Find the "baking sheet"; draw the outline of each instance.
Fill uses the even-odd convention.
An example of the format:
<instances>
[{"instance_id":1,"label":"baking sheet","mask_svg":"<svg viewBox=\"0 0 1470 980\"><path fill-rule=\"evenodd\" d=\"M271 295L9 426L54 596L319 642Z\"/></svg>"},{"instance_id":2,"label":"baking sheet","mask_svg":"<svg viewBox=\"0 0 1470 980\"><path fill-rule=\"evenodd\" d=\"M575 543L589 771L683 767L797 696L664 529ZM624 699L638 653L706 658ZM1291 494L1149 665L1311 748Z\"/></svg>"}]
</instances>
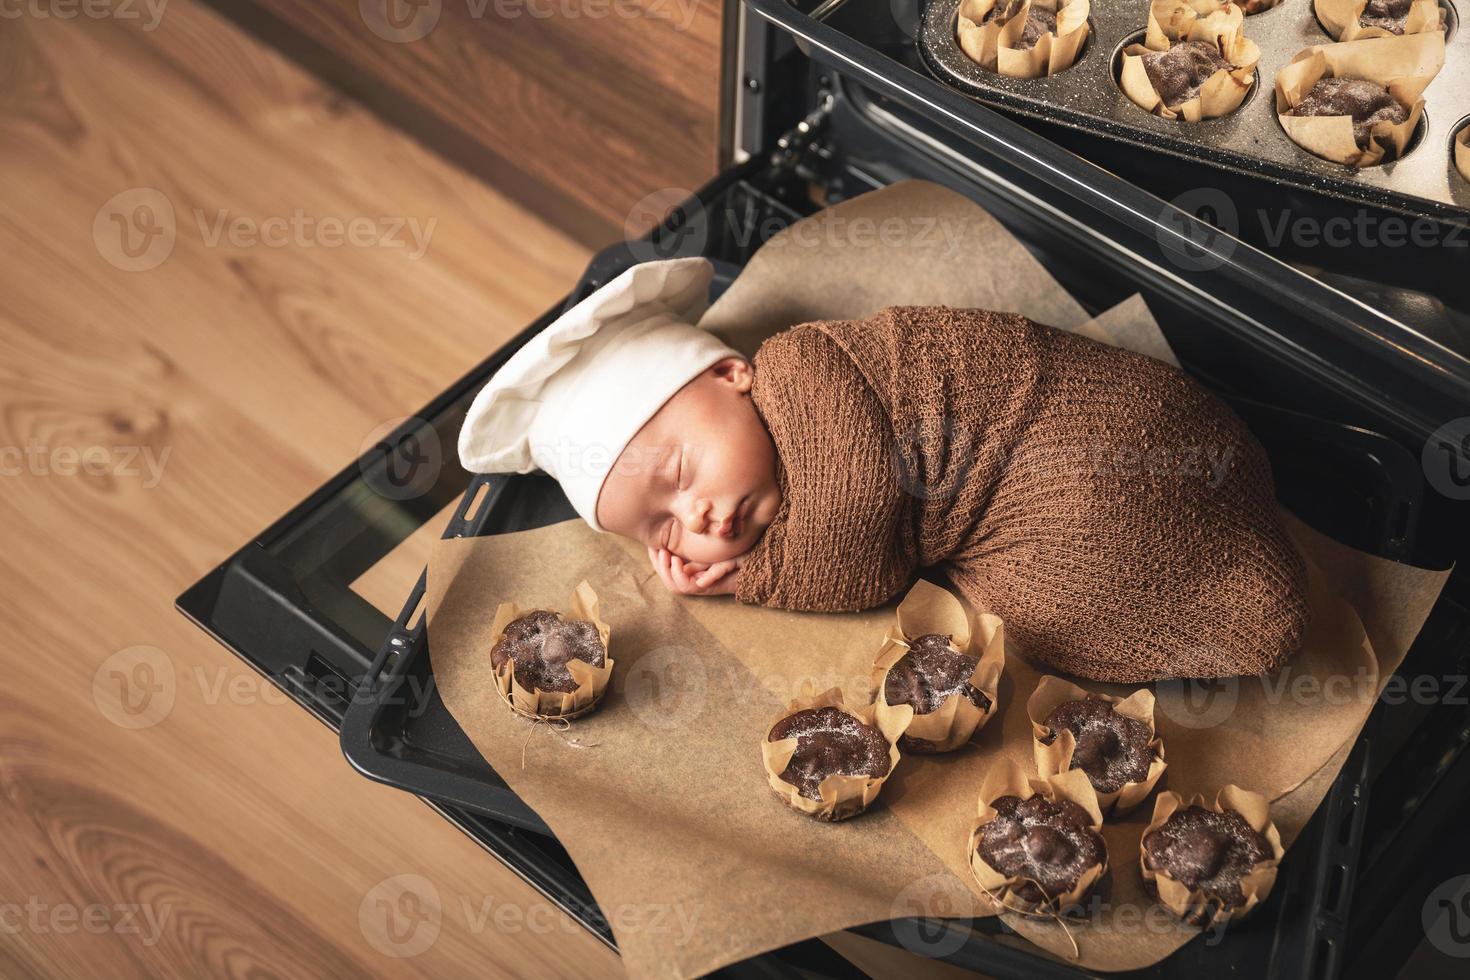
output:
<instances>
[{"instance_id":1,"label":"baking sheet","mask_svg":"<svg viewBox=\"0 0 1470 980\"><path fill-rule=\"evenodd\" d=\"M1011 312L1063 329L1077 329L1088 322L1088 314L993 216L958 194L924 181L904 181L832 206L774 235L750 260L738 278L701 318L700 324L749 357L764 339L788 326L813 320L863 318L888 305L940 305ZM1121 322L1141 312L1130 300L1122 311L1105 314ZM1147 334L1147 327L1130 329L1133 335Z\"/></svg>"},{"instance_id":2,"label":"baking sheet","mask_svg":"<svg viewBox=\"0 0 1470 980\"><path fill-rule=\"evenodd\" d=\"M905 757L871 813L839 825L821 824L786 809L767 788L758 749L771 715L806 682L863 696L892 607L855 614L802 614L669 594L652 571L642 547L571 521L532 531L439 543L429 564L429 652L442 699L486 759L555 831L608 915L631 976L692 976L803 938L917 911L949 916L980 915L966 868L965 845L985 771L1005 755L1032 769L1031 733L1024 702L1040 676L1010 647L995 719L967 750L939 757ZM1364 556L1292 521L1292 532L1310 559L1313 620L1306 648L1280 679L1226 681L1204 693L1185 683L1158 685L1158 721L1170 763L1161 785L1187 795L1233 781L1278 800L1274 816L1288 846L1322 800L1386 673L1402 659L1447 576ZM966 199L931 185L910 182L830 208L825 219L943 219L974 232L950 256L937 244L926 262L903 260L904 247L841 235L763 248L707 318L746 338L817 315L862 316L896 298L1029 311L1052 303L1059 318L1081 313L1022 247ZM507 712L489 681L488 634L499 601L556 604L584 577L596 588L615 638L617 671L603 706L568 733L533 726ZM1104 828L1112 855L1106 903L1088 923L1067 927L1008 916L1018 932L1055 954L1069 957L1074 940L1086 967L1115 970L1157 962L1197 933L1150 910L1137 869L1137 842L1150 806ZM1094 321L1069 324L1099 337L1124 337L1158 356L1169 354L1142 304L1133 301ZM923 291L887 293L876 280L917 274L929 279ZM1336 676L1353 682L1329 695L1324 682ZM864 299L833 283L863 283Z\"/></svg>"},{"instance_id":3,"label":"baking sheet","mask_svg":"<svg viewBox=\"0 0 1470 980\"><path fill-rule=\"evenodd\" d=\"M1192 123L1162 119L1135 105L1115 83L1115 52L1147 29L1148 2L1093 4L1090 21L1094 29L1081 58L1071 69L1046 79L1011 79L983 70L960 50L954 31L960 0L931 0L925 10L917 41L925 66L940 80L984 102L1128 142L1233 169L1238 168L1328 194L1465 222L1470 219L1470 185L1454 168L1450 137L1470 113L1470 32L1456 29L1447 40L1445 66L1426 91L1426 125L1423 137L1401 161L1359 171L1318 158L1291 142L1276 118L1272 93L1275 75L1303 49L1334 42L1318 22L1310 0L1284 0L1274 8L1245 18L1244 34L1261 48L1256 84L1241 109L1225 117Z\"/></svg>"},{"instance_id":4,"label":"baking sheet","mask_svg":"<svg viewBox=\"0 0 1470 980\"><path fill-rule=\"evenodd\" d=\"M430 651L441 698L494 769L552 827L608 915L632 976L693 976L799 939L906 913L913 886L949 895L948 915L980 914L955 898L968 890L965 844L983 774L1003 755L1031 768L1031 731L1023 706L1040 675L1012 651L999 693L999 716L966 751L935 757L905 757L871 813L839 825L819 823L789 810L770 794L758 750L770 718L805 682L865 692L873 654L892 616L892 608L837 616L792 613L667 593L638 546L571 521L532 531L442 542L429 567ZM1319 686L1335 677L1362 678L1366 687L1345 698L1273 698L1265 683L1242 680L1218 690L1202 712L1188 702L1185 686L1159 692L1159 726L1171 761L1162 785L1187 796L1233 781L1278 799L1315 776L1357 732L1377 687L1380 667L1402 656L1416 622L1390 627L1375 606L1368 618L1387 643L1363 675L1357 652L1372 656L1350 610L1314 605L1313 655L1294 662L1289 677ZM514 595L529 603L562 603L568 578L595 582L617 640L618 671L602 707L563 734L511 715L487 681L493 598ZM1192 938L1196 931L1159 918L1145 934L1132 925L1150 907L1133 856L1149 810L1146 805L1104 827L1113 859L1108 902L1087 925L1070 927L1087 967L1113 969L1151 964ZM1444 576L1406 569L1393 577L1421 622ZM1071 944L1057 925L1008 916L1017 930L1053 952L1066 953ZM1275 814L1285 841L1294 840L1319 798ZM1303 530L1307 552L1317 558L1316 534Z\"/></svg>"}]
</instances>

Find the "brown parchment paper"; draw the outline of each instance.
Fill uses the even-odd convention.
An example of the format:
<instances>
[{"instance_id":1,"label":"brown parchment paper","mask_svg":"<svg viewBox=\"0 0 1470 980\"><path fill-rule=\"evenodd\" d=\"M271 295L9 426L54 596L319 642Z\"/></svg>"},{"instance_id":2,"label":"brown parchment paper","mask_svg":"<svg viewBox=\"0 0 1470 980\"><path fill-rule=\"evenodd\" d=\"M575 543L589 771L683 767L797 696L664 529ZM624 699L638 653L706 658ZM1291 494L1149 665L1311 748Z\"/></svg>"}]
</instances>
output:
<instances>
[{"instance_id":1,"label":"brown parchment paper","mask_svg":"<svg viewBox=\"0 0 1470 980\"><path fill-rule=\"evenodd\" d=\"M1327 33L1338 41L1348 41L1365 38L1398 36L1377 26L1364 27L1359 23L1367 5L1367 0L1314 0L1314 11ZM1413 0L1404 22L1403 34L1415 34L1444 30L1443 16L1437 0Z\"/></svg>"},{"instance_id":2,"label":"brown parchment paper","mask_svg":"<svg viewBox=\"0 0 1470 980\"><path fill-rule=\"evenodd\" d=\"M1443 31L1400 36L1390 35L1315 46L1301 52L1275 76L1275 98L1278 117L1288 136L1309 152L1344 165L1359 168L1372 167L1402 156L1424 112L1423 93L1443 66L1445 50ZM1292 111L1322 77L1350 77L1380 83L1410 114L1397 125L1382 120L1371 128L1367 149L1357 147L1350 115L1297 117Z\"/></svg>"},{"instance_id":3,"label":"brown parchment paper","mask_svg":"<svg viewBox=\"0 0 1470 980\"><path fill-rule=\"evenodd\" d=\"M769 791L758 749L769 721L806 682L818 690L840 685L851 697L869 681L873 655L895 615L893 606L855 614L802 614L741 605L732 599L675 597L662 586L640 546L570 521L536 530L438 543L429 565L429 650L441 698L485 758L557 834L607 914L631 976L691 977L800 939L899 915L967 917L987 911L971 883L967 841L984 775L1005 758L1032 769L1031 727L1023 706L1041 677L1012 643L999 685L998 714L962 752L904 759L862 818L827 825L786 809ZM1234 783L1267 796L1286 847L1316 809L1341 765L1383 677L1401 661L1445 581L1446 573L1414 569L1347 549L1291 519L1290 530L1310 562L1309 595L1314 614L1305 649L1279 678L1156 685L1156 723L1170 753L1166 787L1187 796ZM756 330L823 316L863 316L893 302L952 302L950 297L990 296L974 304L1005 310L1078 309L1068 298L1030 295L1029 289L1061 291L1025 250L965 197L916 181L857 198L840 205L844 227L878 227L912 213L966 230L952 255L943 246L914 261L893 241L817 236L766 257L770 242L710 313L758 344ZM499 601L555 604L584 577L598 593L618 667L599 710L576 723L579 746L513 715L499 700L489 679L487 632ZM1116 971L1155 963L1197 934L1147 896L1135 861L1117 859L1097 892L1107 898L1067 935L1056 923L1006 914L1015 931L1048 952L1071 959L1073 939L1087 968ZM1051 321L1106 339L1115 331L1157 358L1173 355L1136 300L1096 320ZM1112 855L1136 855L1148 808L1143 806L1102 829ZM1131 688L1095 688L1123 697Z\"/></svg>"},{"instance_id":4,"label":"brown parchment paper","mask_svg":"<svg viewBox=\"0 0 1470 980\"><path fill-rule=\"evenodd\" d=\"M893 613L891 609L841 616L805 616L713 600L696 602L668 593L631 541L593 532L579 519L527 532L442 542L430 562L428 590L430 651L438 693L484 757L557 834L607 914L631 976L689 977L792 941L891 916L907 906L914 883L940 876L968 901L962 845L974 813L975 780L955 818L954 869L893 810L913 772L899 766L868 813L840 824L824 823L788 809L771 793L760 753L770 722L805 685L866 690L872 652ZM490 681L487 638L497 595L512 591L528 603L552 602L565 593L564 578L586 578L598 591L619 667L598 711L575 722L580 747L506 710ZM838 648L848 656L824 662L792 662L790 650Z\"/></svg>"},{"instance_id":5,"label":"brown parchment paper","mask_svg":"<svg viewBox=\"0 0 1470 980\"><path fill-rule=\"evenodd\" d=\"M861 319L894 305L943 305L1011 312L1063 329L1077 329L1089 321L1087 313L1020 242L1006 232L992 215L957 193L926 181L903 181L876 192L849 199L776 233L752 258L739 277L701 318L700 324L749 357L769 335L796 324L818 319Z\"/></svg>"},{"instance_id":6,"label":"brown parchment paper","mask_svg":"<svg viewBox=\"0 0 1470 980\"><path fill-rule=\"evenodd\" d=\"M1150 312L1142 296L1135 294L1074 330L1076 334L1152 357L1176 367L1180 366L1178 359Z\"/></svg>"},{"instance_id":7,"label":"brown parchment paper","mask_svg":"<svg viewBox=\"0 0 1470 980\"><path fill-rule=\"evenodd\" d=\"M1202 13L1185 0L1155 0L1151 5L1145 42L1128 45L1123 54L1119 83L1125 94L1141 108L1167 119L1179 119L1190 122L1227 115L1241 106L1254 83L1256 66L1261 58L1258 46L1244 35L1244 11L1234 3L1228 3L1208 13ZM1232 67L1217 70L1202 84L1196 97L1170 107L1154 87L1145 67L1143 55L1151 51L1167 51L1177 43L1196 41L1211 44Z\"/></svg>"}]
</instances>

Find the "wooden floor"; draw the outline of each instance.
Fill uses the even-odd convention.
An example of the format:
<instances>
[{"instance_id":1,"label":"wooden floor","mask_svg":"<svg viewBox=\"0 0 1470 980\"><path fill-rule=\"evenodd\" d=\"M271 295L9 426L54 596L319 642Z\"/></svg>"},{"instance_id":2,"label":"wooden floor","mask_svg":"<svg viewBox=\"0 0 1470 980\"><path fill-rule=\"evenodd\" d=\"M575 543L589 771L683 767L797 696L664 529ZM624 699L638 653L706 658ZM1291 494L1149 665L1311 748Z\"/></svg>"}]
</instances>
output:
<instances>
[{"instance_id":1,"label":"wooden floor","mask_svg":"<svg viewBox=\"0 0 1470 980\"><path fill-rule=\"evenodd\" d=\"M354 457L379 422L412 412L549 304L581 270L584 250L367 116L188 0L171 0L156 31L122 19L6 19L0 31L0 609L5 636L0 693L0 977L620 975L618 959L416 800L352 774L328 731L278 695L171 608L176 594ZM386 932L388 911L431 916L411 940ZM331 220L369 219L352 244ZM421 222L385 238L399 218Z\"/></svg>"},{"instance_id":2,"label":"wooden floor","mask_svg":"<svg viewBox=\"0 0 1470 980\"><path fill-rule=\"evenodd\" d=\"M698 187L713 176L718 165L723 0L495 0L263 0L207 0L217 9L305 59L316 75L337 80L410 133L423 133L427 142L595 248L650 217L641 204L653 190ZM394 27L371 15L375 11L396 13Z\"/></svg>"}]
</instances>

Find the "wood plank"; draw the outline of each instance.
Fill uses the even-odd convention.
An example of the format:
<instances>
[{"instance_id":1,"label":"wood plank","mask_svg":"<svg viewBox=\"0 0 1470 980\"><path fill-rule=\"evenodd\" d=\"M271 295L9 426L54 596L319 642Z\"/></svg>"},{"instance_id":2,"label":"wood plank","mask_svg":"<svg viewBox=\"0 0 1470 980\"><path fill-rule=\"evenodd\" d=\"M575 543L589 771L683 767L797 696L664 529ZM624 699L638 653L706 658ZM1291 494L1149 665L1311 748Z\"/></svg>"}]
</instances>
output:
<instances>
[{"instance_id":1,"label":"wood plank","mask_svg":"<svg viewBox=\"0 0 1470 980\"><path fill-rule=\"evenodd\" d=\"M0 976L595 976L621 973L616 956L411 796L362 780L344 762L332 735L171 609L177 593L351 459L381 420L411 413L554 301L581 271L587 251L507 199L457 171L191 0L171 0L156 31L121 19L19 17L0 31L0 249L0 527L0 603L5 629L0 719ZM405 247L330 245L323 218L437 220L420 258ZM115 213L138 244L167 218L160 201L173 212L173 248L156 268L129 272ZM220 213L262 231L270 219L312 218L277 244L208 231ZM415 908L432 915L409 934ZM392 943L390 921L410 940Z\"/></svg>"},{"instance_id":2,"label":"wood plank","mask_svg":"<svg viewBox=\"0 0 1470 980\"><path fill-rule=\"evenodd\" d=\"M597 248L622 235L631 212L639 225L638 204L651 193L695 189L717 171L723 0L253 0L249 3L215 0L219 9L353 93L402 128L481 175L586 244Z\"/></svg>"}]
</instances>

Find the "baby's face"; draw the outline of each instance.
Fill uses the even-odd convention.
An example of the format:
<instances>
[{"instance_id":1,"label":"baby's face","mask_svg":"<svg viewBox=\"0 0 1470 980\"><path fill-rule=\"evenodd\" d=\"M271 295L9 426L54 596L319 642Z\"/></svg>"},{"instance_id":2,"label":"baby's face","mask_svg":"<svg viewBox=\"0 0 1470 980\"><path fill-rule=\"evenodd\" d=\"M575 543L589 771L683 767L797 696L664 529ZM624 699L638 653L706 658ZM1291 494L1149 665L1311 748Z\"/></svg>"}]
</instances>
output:
<instances>
[{"instance_id":1,"label":"baby's face","mask_svg":"<svg viewBox=\"0 0 1470 980\"><path fill-rule=\"evenodd\" d=\"M720 362L686 385L648 421L623 451L603 485L596 505L598 522L605 528L656 549L664 548L690 562L715 563L748 552L774 518L780 504L775 447L749 396L754 373L748 361L731 357Z\"/></svg>"}]
</instances>

